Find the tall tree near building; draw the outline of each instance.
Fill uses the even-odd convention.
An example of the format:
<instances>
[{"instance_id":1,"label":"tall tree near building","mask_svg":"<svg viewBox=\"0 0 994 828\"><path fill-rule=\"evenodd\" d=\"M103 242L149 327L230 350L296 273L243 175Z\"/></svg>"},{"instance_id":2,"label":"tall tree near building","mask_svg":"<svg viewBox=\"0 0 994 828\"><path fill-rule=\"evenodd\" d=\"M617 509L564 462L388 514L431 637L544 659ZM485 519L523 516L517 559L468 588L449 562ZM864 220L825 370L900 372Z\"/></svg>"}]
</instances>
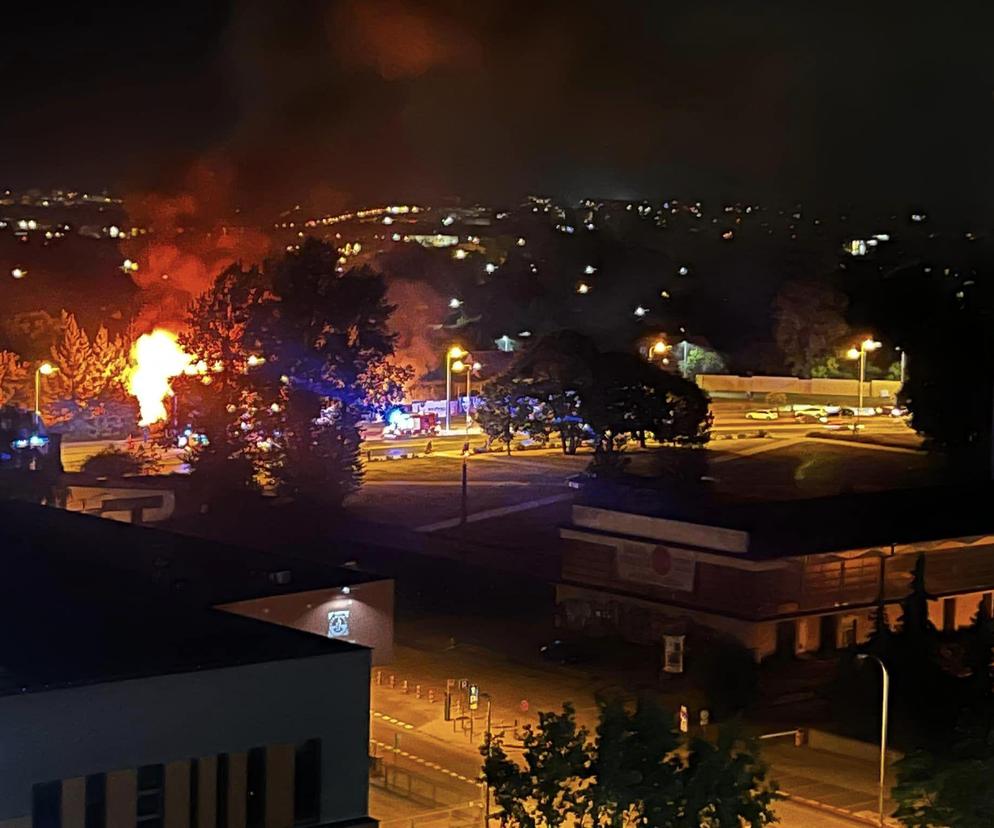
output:
<instances>
[{"instance_id":1,"label":"tall tree near building","mask_svg":"<svg viewBox=\"0 0 994 828\"><path fill-rule=\"evenodd\" d=\"M28 374L28 367L15 352L0 350L0 405L4 405L11 401L20 390L25 386Z\"/></svg>"},{"instance_id":2,"label":"tall tree near building","mask_svg":"<svg viewBox=\"0 0 994 828\"><path fill-rule=\"evenodd\" d=\"M337 272L337 253L332 246L308 239L299 250L266 262L262 268L229 267L191 310L191 329L182 344L205 363L224 365L210 388L196 396L196 415L208 424L211 445L196 450L193 460L196 471L225 468L236 490L250 484L244 477L251 466L252 478L300 501L336 506L361 483L357 423L369 399L397 393L389 386L401 375L383 370L392 353L393 336L386 327L392 307L386 303L384 279L368 270Z\"/></svg>"},{"instance_id":3,"label":"tall tree near building","mask_svg":"<svg viewBox=\"0 0 994 828\"><path fill-rule=\"evenodd\" d=\"M812 368L844 345L850 330L845 320L845 313L848 303L846 297L826 283L813 280L797 280L784 283L774 301L775 339L787 367L794 373L803 377L811 376Z\"/></svg>"},{"instance_id":4,"label":"tall tree near building","mask_svg":"<svg viewBox=\"0 0 994 828\"><path fill-rule=\"evenodd\" d=\"M126 374L128 367L128 345L120 335L111 337L106 327L101 324L92 342L92 358L95 382L93 395L106 399L124 399L126 395Z\"/></svg>"},{"instance_id":5,"label":"tall tree near building","mask_svg":"<svg viewBox=\"0 0 994 828\"><path fill-rule=\"evenodd\" d=\"M94 361L90 340L85 331L77 322L75 315L62 310L62 333L60 338L51 350L52 359L58 369L53 378L53 383L61 400L72 403L81 407L86 407L93 397L96 389L101 383L100 374Z\"/></svg>"}]
</instances>

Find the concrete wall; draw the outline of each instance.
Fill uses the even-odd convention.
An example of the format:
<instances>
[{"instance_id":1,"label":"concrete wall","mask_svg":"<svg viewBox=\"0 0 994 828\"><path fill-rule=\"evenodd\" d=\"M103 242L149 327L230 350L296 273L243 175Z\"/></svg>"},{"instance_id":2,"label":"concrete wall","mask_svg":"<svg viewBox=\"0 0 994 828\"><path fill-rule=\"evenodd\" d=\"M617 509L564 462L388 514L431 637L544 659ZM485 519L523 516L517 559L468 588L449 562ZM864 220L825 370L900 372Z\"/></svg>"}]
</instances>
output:
<instances>
[{"instance_id":1,"label":"concrete wall","mask_svg":"<svg viewBox=\"0 0 994 828\"><path fill-rule=\"evenodd\" d=\"M793 377L720 375L699 374L696 378L699 387L708 392L725 393L735 393L759 395L770 393L858 397L859 383L857 379L805 379ZM902 384L898 381L883 380L872 380L864 383L864 396L868 398L895 397Z\"/></svg>"},{"instance_id":2,"label":"concrete wall","mask_svg":"<svg viewBox=\"0 0 994 828\"><path fill-rule=\"evenodd\" d=\"M33 784L106 772L108 791L107 827L133 826L135 813L129 792L134 788L134 769L144 765L188 761L191 757L237 756L259 746L296 745L316 737L322 740L321 823L363 818L367 814L368 764L369 650L357 649L321 656L91 685L74 688L0 697L0 822L30 816ZM213 762L201 762L201 782L213 773ZM111 791L119 813L111 808Z\"/></svg>"},{"instance_id":3,"label":"concrete wall","mask_svg":"<svg viewBox=\"0 0 994 828\"><path fill-rule=\"evenodd\" d=\"M219 606L226 611L329 637L329 611L349 612L349 634L340 637L344 640L372 648L372 665L379 666L389 664L393 658L394 624L394 585L393 580L385 579L351 586L346 594L341 587L250 600Z\"/></svg>"}]
</instances>

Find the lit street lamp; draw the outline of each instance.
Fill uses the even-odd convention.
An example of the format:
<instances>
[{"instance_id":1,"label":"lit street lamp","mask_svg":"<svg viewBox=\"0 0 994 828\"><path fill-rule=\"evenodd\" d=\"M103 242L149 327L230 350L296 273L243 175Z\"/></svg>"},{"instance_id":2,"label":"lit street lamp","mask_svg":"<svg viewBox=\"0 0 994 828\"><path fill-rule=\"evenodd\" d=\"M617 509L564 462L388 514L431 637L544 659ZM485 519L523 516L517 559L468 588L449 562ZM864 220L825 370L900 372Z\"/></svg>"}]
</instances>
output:
<instances>
[{"instance_id":1,"label":"lit street lamp","mask_svg":"<svg viewBox=\"0 0 994 828\"><path fill-rule=\"evenodd\" d=\"M445 427L447 433L450 429L450 411L451 389L452 372L453 360L459 360L468 353L458 345L453 345L448 350L446 354L446 394Z\"/></svg>"},{"instance_id":2,"label":"lit street lamp","mask_svg":"<svg viewBox=\"0 0 994 828\"><path fill-rule=\"evenodd\" d=\"M877 349L881 346L880 342L868 337L861 342L858 349L854 346L849 349L846 356L851 360L859 360L859 377L858 404L854 427L854 432L858 430L859 420L864 402L864 391L866 360L867 353Z\"/></svg>"},{"instance_id":3,"label":"lit street lamp","mask_svg":"<svg viewBox=\"0 0 994 828\"><path fill-rule=\"evenodd\" d=\"M886 766L886 750L889 692L889 674L882 660L877 656L870 654L860 654L856 657L858 662L871 659L877 662L881 670L882 676L882 701L878 791L878 820L880 826L884 826L884 801Z\"/></svg>"},{"instance_id":4,"label":"lit street lamp","mask_svg":"<svg viewBox=\"0 0 994 828\"><path fill-rule=\"evenodd\" d=\"M36 368L35 375L35 425L37 429L40 422L40 392L41 376L49 376L57 372L57 367L47 361L42 363Z\"/></svg>"},{"instance_id":5,"label":"lit street lamp","mask_svg":"<svg viewBox=\"0 0 994 828\"><path fill-rule=\"evenodd\" d=\"M481 367L480 362L464 362L458 359L450 365L452 372L458 373L466 370L466 409L465 413L466 427L466 433L468 436L471 423L470 405L471 395L471 378L473 371L479 371Z\"/></svg>"}]
</instances>

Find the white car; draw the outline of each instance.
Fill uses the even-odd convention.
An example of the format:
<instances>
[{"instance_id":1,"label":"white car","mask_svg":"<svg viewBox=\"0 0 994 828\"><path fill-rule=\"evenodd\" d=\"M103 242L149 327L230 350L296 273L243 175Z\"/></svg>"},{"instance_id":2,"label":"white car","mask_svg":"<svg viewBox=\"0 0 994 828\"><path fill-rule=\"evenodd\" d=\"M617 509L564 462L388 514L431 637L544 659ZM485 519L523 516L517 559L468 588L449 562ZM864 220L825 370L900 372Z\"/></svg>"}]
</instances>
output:
<instances>
[{"instance_id":1,"label":"white car","mask_svg":"<svg viewBox=\"0 0 994 828\"><path fill-rule=\"evenodd\" d=\"M779 418L779 412L773 409L767 409L763 410L754 410L746 412L745 416L747 419L760 420L775 420Z\"/></svg>"}]
</instances>

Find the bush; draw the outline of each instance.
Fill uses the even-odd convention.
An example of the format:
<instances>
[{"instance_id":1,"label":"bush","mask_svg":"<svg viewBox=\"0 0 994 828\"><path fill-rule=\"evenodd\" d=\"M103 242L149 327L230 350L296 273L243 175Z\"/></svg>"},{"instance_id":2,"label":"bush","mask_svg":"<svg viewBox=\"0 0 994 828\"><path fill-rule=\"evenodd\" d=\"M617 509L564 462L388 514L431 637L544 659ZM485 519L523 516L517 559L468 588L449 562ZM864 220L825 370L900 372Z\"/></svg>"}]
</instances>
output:
<instances>
[{"instance_id":1,"label":"bush","mask_svg":"<svg viewBox=\"0 0 994 828\"><path fill-rule=\"evenodd\" d=\"M80 468L85 473L103 477L119 477L140 474L154 474L161 471L161 453L153 446L140 443L127 450L109 446L89 459Z\"/></svg>"}]
</instances>

